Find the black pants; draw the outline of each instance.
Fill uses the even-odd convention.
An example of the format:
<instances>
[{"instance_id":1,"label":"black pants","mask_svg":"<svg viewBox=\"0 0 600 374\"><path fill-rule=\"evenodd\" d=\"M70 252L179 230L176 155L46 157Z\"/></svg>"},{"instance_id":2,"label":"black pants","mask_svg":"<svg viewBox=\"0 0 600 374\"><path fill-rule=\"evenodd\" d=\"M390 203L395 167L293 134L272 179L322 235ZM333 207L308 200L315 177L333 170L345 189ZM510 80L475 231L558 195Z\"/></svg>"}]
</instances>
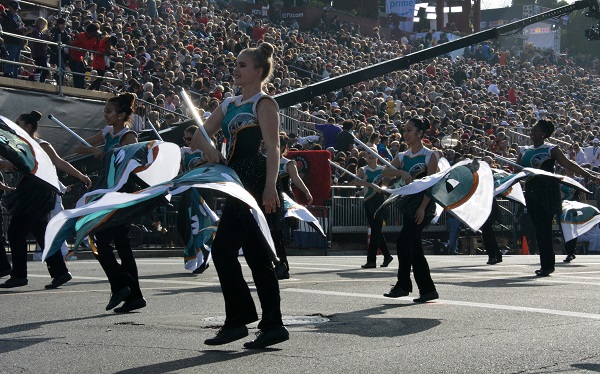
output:
<instances>
[{"instance_id":1,"label":"black pants","mask_svg":"<svg viewBox=\"0 0 600 374\"><path fill-rule=\"evenodd\" d=\"M256 309L249 289L243 275L241 266L238 259L238 250L242 248L247 263L250 268L256 287L262 310L262 319L257 327L262 330L283 326L280 305L280 297L278 281L268 251L259 235L258 226L247 209L237 209L228 203L224 209L212 247L212 257L219 279L225 301L226 319L223 327L231 328L239 327L258 320Z\"/></svg>"},{"instance_id":2,"label":"black pants","mask_svg":"<svg viewBox=\"0 0 600 374\"><path fill-rule=\"evenodd\" d=\"M128 237L130 225L126 224L113 227L96 233L97 252L96 257L108 278L113 293L118 291L127 286L132 290L126 301L138 299L142 297L142 293L140 287L136 262L131 249L130 238ZM117 262L113 249L117 249L121 263ZM111 244L114 241L114 248Z\"/></svg>"},{"instance_id":3,"label":"black pants","mask_svg":"<svg viewBox=\"0 0 600 374\"><path fill-rule=\"evenodd\" d=\"M364 201L364 207L368 222L371 231L370 240L367 253L367 262L376 262L376 257L378 249L380 248L385 259L391 256L384 236L382 232L383 218L380 214L379 218L375 217L375 213L384 201L385 197L381 194L376 194L376 195L367 200Z\"/></svg>"},{"instance_id":4,"label":"black pants","mask_svg":"<svg viewBox=\"0 0 600 374\"><path fill-rule=\"evenodd\" d=\"M8 260L6 249L6 242L4 234L3 225L3 216L0 212L0 271L11 269L12 267L9 261Z\"/></svg>"},{"instance_id":5,"label":"black pants","mask_svg":"<svg viewBox=\"0 0 600 374\"><path fill-rule=\"evenodd\" d=\"M283 230L270 230L271 235L274 242L277 256L281 262L281 263L285 264L286 267L289 271L289 262L288 264L286 249L285 250L284 234Z\"/></svg>"},{"instance_id":6,"label":"black pants","mask_svg":"<svg viewBox=\"0 0 600 374\"><path fill-rule=\"evenodd\" d=\"M499 249L493 230L493 222L498 220L499 214L499 207L497 202L494 198L493 202L491 212L488 218L481 228L482 234L482 238L484 247L489 258L501 259L502 255Z\"/></svg>"},{"instance_id":7,"label":"black pants","mask_svg":"<svg viewBox=\"0 0 600 374\"><path fill-rule=\"evenodd\" d=\"M551 213L549 208L539 203L534 199L527 199L526 202L528 211L535 230L535 234L540 257L541 268L547 270L555 270L555 255L552 243L552 223L555 213Z\"/></svg>"},{"instance_id":8,"label":"black pants","mask_svg":"<svg viewBox=\"0 0 600 374\"><path fill-rule=\"evenodd\" d=\"M568 255L575 255L577 242L577 238L575 238L571 240L564 243L564 247L567 254Z\"/></svg>"},{"instance_id":9,"label":"black pants","mask_svg":"<svg viewBox=\"0 0 600 374\"><path fill-rule=\"evenodd\" d=\"M13 266L11 277L18 278L27 278L27 235L31 232L34 236L41 249L44 248L44 239L46 227L48 222L46 218L41 219L36 217L21 215L14 215L11 219L8 229L8 238L12 254ZM64 274L68 271L61 252L59 251L45 260L51 277L55 278Z\"/></svg>"},{"instance_id":10,"label":"black pants","mask_svg":"<svg viewBox=\"0 0 600 374\"><path fill-rule=\"evenodd\" d=\"M424 255L422 244L422 231L429 223L431 219L426 218L419 225L415 221L414 214L403 214L403 225L397 240L397 246L399 266L398 273L398 281L397 286L400 286L404 291L413 292L412 283L410 278L411 268L420 294L422 294L436 290L435 286L432 280L428 263Z\"/></svg>"},{"instance_id":11,"label":"black pants","mask_svg":"<svg viewBox=\"0 0 600 374\"><path fill-rule=\"evenodd\" d=\"M85 73L85 66L83 62L75 61L71 60L69 64L71 71L75 73ZM81 89L85 88L85 77L86 76L73 74L73 83L75 88L81 88Z\"/></svg>"},{"instance_id":12,"label":"black pants","mask_svg":"<svg viewBox=\"0 0 600 374\"><path fill-rule=\"evenodd\" d=\"M47 56L39 56L34 59L36 65L39 66L44 67L48 67L47 58ZM48 70L40 69L36 69L36 74L40 74L40 78L39 82L44 83L47 77L49 72Z\"/></svg>"}]
</instances>

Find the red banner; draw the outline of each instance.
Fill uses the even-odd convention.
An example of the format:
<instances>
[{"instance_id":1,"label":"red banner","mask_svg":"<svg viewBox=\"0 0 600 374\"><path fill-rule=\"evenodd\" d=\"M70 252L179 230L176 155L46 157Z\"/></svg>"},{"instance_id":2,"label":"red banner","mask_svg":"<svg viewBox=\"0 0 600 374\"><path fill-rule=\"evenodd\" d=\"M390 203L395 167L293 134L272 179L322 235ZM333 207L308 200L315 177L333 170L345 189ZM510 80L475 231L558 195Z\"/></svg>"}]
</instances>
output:
<instances>
[{"instance_id":1,"label":"red banner","mask_svg":"<svg viewBox=\"0 0 600 374\"><path fill-rule=\"evenodd\" d=\"M313 197L313 205L324 206L324 201L330 198L331 180L331 169L328 161L331 155L328 151L303 150L305 151L287 151L286 158L296 161L299 175L306 185ZM296 201L302 205L306 204L305 196L294 187L294 192L296 196Z\"/></svg>"}]
</instances>

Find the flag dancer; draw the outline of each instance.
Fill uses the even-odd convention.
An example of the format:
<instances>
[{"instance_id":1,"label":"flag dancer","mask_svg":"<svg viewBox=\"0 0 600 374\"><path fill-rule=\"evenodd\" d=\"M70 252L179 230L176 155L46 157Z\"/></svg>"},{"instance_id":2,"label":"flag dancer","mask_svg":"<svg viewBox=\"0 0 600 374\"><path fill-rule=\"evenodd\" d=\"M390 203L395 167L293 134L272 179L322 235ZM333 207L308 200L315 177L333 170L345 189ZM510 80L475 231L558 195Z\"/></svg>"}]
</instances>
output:
<instances>
[{"instance_id":1,"label":"flag dancer","mask_svg":"<svg viewBox=\"0 0 600 374\"><path fill-rule=\"evenodd\" d=\"M102 267L109 280L112 294L105 310L112 310L124 301L122 306L113 310L118 313L125 313L145 307L147 303L142 294L139 283L137 266L132 252L129 234L130 224L123 224L95 233L96 243L96 250L94 254ZM137 134L128 126L133 110L135 98L132 94L126 93L107 100L104 110L104 118L107 124L100 132L86 140L92 147L80 145L76 149L77 153L90 154L101 160L107 152L115 147L137 143ZM126 183L119 192L134 192L135 188L132 183ZM121 263L116 260L113 249L117 250ZM95 147L104 144L102 148ZM114 248L110 245L114 242Z\"/></svg>"},{"instance_id":2,"label":"flag dancer","mask_svg":"<svg viewBox=\"0 0 600 374\"><path fill-rule=\"evenodd\" d=\"M382 180L384 167L377 164L377 159L374 155L375 149L371 148L373 152L368 153L366 157L367 164L359 169L357 173L358 178L353 180L351 184L364 187L364 207L368 222L371 229L371 234L367 254L367 261L361 268L376 268L376 258L378 249L381 249L384 259L380 267L387 267L393 259L387 246L385 238L382 232L383 222L383 215L375 215L376 212L386 199L382 189L376 184Z\"/></svg>"},{"instance_id":3,"label":"flag dancer","mask_svg":"<svg viewBox=\"0 0 600 374\"><path fill-rule=\"evenodd\" d=\"M300 177L298 171L296 161L285 158L287 150L287 135L281 132L279 138L280 146L280 159L278 177L282 186L282 191L295 201L295 196L292 190L292 183L305 195L308 205L312 204L313 198L309 190ZM271 231L280 263L276 265L275 270L278 279L289 279L289 264L287 260L283 235L283 227L279 230ZM295 222L289 224L296 225L292 227L298 228ZM287 218L286 222L291 222Z\"/></svg>"},{"instance_id":4,"label":"flag dancer","mask_svg":"<svg viewBox=\"0 0 600 374\"><path fill-rule=\"evenodd\" d=\"M439 298L437 291L430 274L430 270L422 246L422 231L430 222L435 215L435 203L423 192L406 196L402 209L403 225L397 240L398 261L399 263L398 280L394 287L383 296L394 298L406 296L413 290L410 275L412 269L419 290L420 296L412 301L419 303L430 301ZM403 134L406 144L410 147L406 152L400 153L392 160L392 167L386 167L383 172L385 178L394 178L401 177L407 184L420 174L432 175L438 171L438 157L436 153L423 146L423 136L430 126L428 120L420 117L413 117L406 123Z\"/></svg>"},{"instance_id":5,"label":"flag dancer","mask_svg":"<svg viewBox=\"0 0 600 374\"><path fill-rule=\"evenodd\" d=\"M533 222L540 255L541 268L535 272L537 276L543 277L548 276L555 271L555 256L552 244L552 221L554 216L561 213L561 199L558 179L538 175L527 179L525 185L525 198L527 208ZM551 120L539 120L529 133L533 144L529 146L522 147L517 158L517 164L526 167L536 168L553 173L555 161L563 167L598 182L600 178L592 174L566 158L562 151L555 145L544 142L553 134L555 127Z\"/></svg>"},{"instance_id":6,"label":"flag dancer","mask_svg":"<svg viewBox=\"0 0 600 374\"><path fill-rule=\"evenodd\" d=\"M9 279L0 286L0 288L9 288L23 286L28 284L27 273L27 245L26 241L29 231L33 234L39 246L44 248L44 237L50 212L54 208L57 197L56 193L46 186L34 179L21 177L13 196L9 199L13 201L9 209L12 215L7 234L12 254L13 266ZM20 114L15 123L26 131L29 136L35 140L46 153L54 165L60 170L80 180L89 188L91 184L91 179L76 169L69 163L57 155L53 147L47 142L37 137L37 129L42 115L37 110L29 113ZM66 266L62 253L59 252L47 258L46 262L52 281L44 287L47 289L56 289L73 278ZM8 170L16 171L13 164L8 161L3 161L2 165Z\"/></svg>"},{"instance_id":7,"label":"flag dancer","mask_svg":"<svg viewBox=\"0 0 600 374\"><path fill-rule=\"evenodd\" d=\"M242 95L225 99L206 121L203 128L194 134L194 142L198 144L208 162L223 162L223 156L208 140L221 129L228 140L227 163L239 176L244 186L263 207L268 220L282 221L283 216L281 192L277 190L277 174L280 155L278 134L279 122L278 106L274 100L262 91L262 84L272 76L274 48L270 43L262 43L256 48L245 49L238 55L234 72L234 83L242 89ZM248 336L247 324L258 320L255 306L247 284L244 279L238 257L238 248L243 247L244 255L253 275L262 309L262 320L258 323L259 332L255 340L245 343L246 348L254 349L263 348L289 339L289 333L283 325L280 307L280 296L278 282L271 259L267 254L270 250L266 245L247 206L228 198L224 208L212 248L213 261L220 281L225 302L226 321L215 337L205 340L205 344L212 345L225 344ZM260 151L262 146L265 150L266 158Z\"/></svg>"}]
</instances>

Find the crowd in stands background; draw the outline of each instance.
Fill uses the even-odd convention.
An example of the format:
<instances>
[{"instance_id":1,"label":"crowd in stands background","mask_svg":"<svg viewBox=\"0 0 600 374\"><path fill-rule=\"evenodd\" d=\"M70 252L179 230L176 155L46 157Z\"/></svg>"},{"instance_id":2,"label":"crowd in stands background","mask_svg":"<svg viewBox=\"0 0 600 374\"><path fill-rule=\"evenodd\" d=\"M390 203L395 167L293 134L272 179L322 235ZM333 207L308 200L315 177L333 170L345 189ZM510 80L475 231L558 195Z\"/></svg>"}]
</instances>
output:
<instances>
[{"instance_id":1,"label":"crowd in stands background","mask_svg":"<svg viewBox=\"0 0 600 374\"><path fill-rule=\"evenodd\" d=\"M300 32L297 21L282 20L276 9L262 10L266 15L246 15L223 1L129 0L125 3L103 0L97 3L76 0L64 3L63 12L26 27L18 16L19 4L13 0L0 9L0 22L5 31L57 41L98 51L103 54L80 53L75 50L48 48L44 62L39 56L37 43L24 43L4 37L3 50L10 60L19 53L35 57L35 64L56 66L59 52L67 69L86 73L90 76L70 79L71 84L81 88L132 92L139 98L174 112L184 113L177 93L181 87L192 91L198 108L207 116L226 98L237 94L232 75L236 57L241 50L267 41L276 47L274 79L264 89L270 95L288 91L410 53L438 43L431 30L421 39L407 33L385 38L379 29L365 30L325 13L313 30ZM346 132L352 132L364 142L377 148L382 157L391 158L407 148L402 139L403 126L410 117L426 117L432 125L424 140L425 146L438 149L452 164L466 157L479 157L498 162L482 150L488 150L509 159L515 159L520 146L528 144L527 131L540 119L552 119L557 127L554 137L569 157L582 165L600 168L600 159L596 155L599 126L598 60L584 55L574 56L539 50L528 44L521 48L501 49L494 41L467 47L458 58L443 57L412 65L409 69L359 83L296 105L295 117L322 132L322 136L299 137L290 133L289 148L326 149L332 152L333 159L352 172L365 164L365 155L349 142ZM40 72L28 68L19 70L18 75L43 80ZM160 119L157 113L149 113L166 128L175 121L174 115ZM4 75L15 75L15 67L4 65ZM348 178L336 175L337 182ZM100 78L120 78L120 82Z\"/></svg>"}]
</instances>

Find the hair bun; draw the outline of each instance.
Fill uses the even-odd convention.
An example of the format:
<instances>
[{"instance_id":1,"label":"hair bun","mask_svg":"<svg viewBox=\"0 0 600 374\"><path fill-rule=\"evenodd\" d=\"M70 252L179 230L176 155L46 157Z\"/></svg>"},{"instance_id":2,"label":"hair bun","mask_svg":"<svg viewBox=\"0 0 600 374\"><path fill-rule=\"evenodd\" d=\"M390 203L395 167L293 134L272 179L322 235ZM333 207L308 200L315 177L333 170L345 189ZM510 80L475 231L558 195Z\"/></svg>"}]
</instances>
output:
<instances>
[{"instance_id":1,"label":"hair bun","mask_svg":"<svg viewBox=\"0 0 600 374\"><path fill-rule=\"evenodd\" d=\"M35 120L36 122L40 120L42 118L42 114L38 111L32 110L30 113L31 118Z\"/></svg>"},{"instance_id":2,"label":"hair bun","mask_svg":"<svg viewBox=\"0 0 600 374\"><path fill-rule=\"evenodd\" d=\"M267 42L262 42L257 48L260 52L269 58L274 54L274 49L273 45Z\"/></svg>"},{"instance_id":3,"label":"hair bun","mask_svg":"<svg viewBox=\"0 0 600 374\"><path fill-rule=\"evenodd\" d=\"M422 118L423 126L424 131L428 130L431 127L430 122L427 118Z\"/></svg>"}]
</instances>

